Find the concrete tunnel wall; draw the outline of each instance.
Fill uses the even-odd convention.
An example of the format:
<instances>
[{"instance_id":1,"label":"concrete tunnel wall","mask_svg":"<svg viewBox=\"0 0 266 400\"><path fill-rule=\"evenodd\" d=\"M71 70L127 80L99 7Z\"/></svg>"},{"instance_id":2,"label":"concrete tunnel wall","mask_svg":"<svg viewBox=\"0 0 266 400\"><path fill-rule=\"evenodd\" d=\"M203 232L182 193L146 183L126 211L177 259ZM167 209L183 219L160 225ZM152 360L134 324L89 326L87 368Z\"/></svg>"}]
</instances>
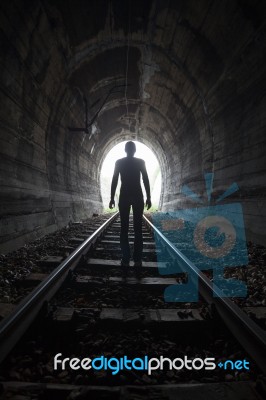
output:
<instances>
[{"instance_id":1,"label":"concrete tunnel wall","mask_svg":"<svg viewBox=\"0 0 266 400\"><path fill-rule=\"evenodd\" d=\"M164 1L160 0L114 1L101 0L85 1L52 1L3 0L0 5L1 71L0 117L1 187L0 251L6 252L64 226L70 221L83 219L102 210L99 179L102 160L109 149L121 140L140 140L154 151L161 165L163 182L161 202L163 210L195 206L181 194L181 185L186 184L205 198L204 172L214 172L214 199L236 180L241 189L224 202L241 201L244 211L247 239L266 244L265 227L265 188L266 62L265 1L210 0ZM88 120L92 119L110 89L115 85L125 85L126 79L129 85L126 91L122 88L108 98L101 111L87 133L69 131L68 127L85 127L84 95L88 103Z\"/></svg>"}]
</instances>

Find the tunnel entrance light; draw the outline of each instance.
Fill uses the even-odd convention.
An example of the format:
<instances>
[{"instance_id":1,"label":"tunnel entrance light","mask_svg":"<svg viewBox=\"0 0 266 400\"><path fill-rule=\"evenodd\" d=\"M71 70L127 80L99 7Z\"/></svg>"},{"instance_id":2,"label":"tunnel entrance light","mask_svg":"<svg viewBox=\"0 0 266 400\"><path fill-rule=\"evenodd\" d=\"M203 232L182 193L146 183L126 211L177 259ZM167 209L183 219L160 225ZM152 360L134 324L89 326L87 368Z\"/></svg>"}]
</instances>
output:
<instances>
[{"instance_id":1,"label":"tunnel entrance light","mask_svg":"<svg viewBox=\"0 0 266 400\"><path fill-rule=\"evenodd\" d=\"M151 190L152 209L150 211L157 210L159 205L161 190L161 169L158 161L155 155L149 147L138 141L133 141L136 145L136 150L135 157L142 158L145 162L147 171L149 178ZM104 210L109 210L108 206L110 201L111 183L115 165L115 161L126 156L126 154L124 150L125 148L126 141L123 141L112 148L106 156L103 162L100 175L101 191L103 203ZM117 208L120 189L120 178L119 180L116 192L115 202ZM141 184L144 197L144 201L146 201L146 194L142 180L141 179Z\"/></svg>"}]
</instances>

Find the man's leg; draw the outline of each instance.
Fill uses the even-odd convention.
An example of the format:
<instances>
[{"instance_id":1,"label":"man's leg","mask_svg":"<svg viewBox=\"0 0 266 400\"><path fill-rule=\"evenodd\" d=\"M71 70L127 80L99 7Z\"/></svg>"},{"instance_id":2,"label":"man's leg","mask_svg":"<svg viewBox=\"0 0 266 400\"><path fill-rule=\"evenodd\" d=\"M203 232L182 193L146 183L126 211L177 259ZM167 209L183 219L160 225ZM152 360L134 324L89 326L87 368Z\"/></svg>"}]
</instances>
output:
<instances>
[{"instance_id":1,"label":"man's leg","mask_svg":"<svg viewBox=\"0 0 266 400\"><path fill-rule=\"evenodd\" d=\"M133 256L134 262L141 262L142 258L143 243L142 228L142 218L144 206L144 203L143 198L139 198L134 201L132 205L133 211L133 215L134 233L135 237L134 244L134 252Z\"/></svg>"},{"instance_id":2,"label":"man's leg","mask_svg":"<svg viewBox=\"0 0 266 400\"><path fill-rule=\"evenodd\" d=\"M124 263L128 263L130 259L130 248L128 238L129 220L130 206L130 202L124 199L124 200L119 199L119 209L121 222L120 239L120 243L122 254L122 262Z\"/></svg>"}]
</instances>

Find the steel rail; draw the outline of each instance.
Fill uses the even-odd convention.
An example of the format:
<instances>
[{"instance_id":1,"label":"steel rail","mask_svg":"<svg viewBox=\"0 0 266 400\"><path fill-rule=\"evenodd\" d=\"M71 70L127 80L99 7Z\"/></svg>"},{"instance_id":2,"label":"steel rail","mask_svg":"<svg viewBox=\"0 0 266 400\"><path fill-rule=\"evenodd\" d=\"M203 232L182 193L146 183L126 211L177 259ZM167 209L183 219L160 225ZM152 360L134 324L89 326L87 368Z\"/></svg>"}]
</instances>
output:
<instances>
[{"instance_id":1,"label":"steel rail","mask_svg":"<svg viewBox=\"0 0 266 400\"><path fill-rule=\"evenodd\" d=\"M9 315L0 322L0 362L2 362L7 355L25 332L36 316L40 311L45 301L49 301L59 288L61 286L70 270L74 270L83 255L87 253L92 245L109 225L115 220L118 215L118 211L106 221L76 249L64 260L60 264L57 268L35 288L32 292L27 295Z\"/></svg>"},{"instance_id":2,"label":"steel rail","mask_svg":"<svg viewBox=\"0 0 266 400\"><path fill-rule=\"evenodd\" d=\"M207 278L180 250L162 234L162 232L153 225L146 216L143 216L145 222L168 248L174 253L176 257L184 263L192 273L194 280L198 280L199 286L199 291L203 298L210 304L214 304L217 311L231 332L243 347L256 363L263 373L266 373L266 332L258 326L255 322L248 317L246 313L239 308L233 301L225 297L221 289L220 289Z\"/></svg>"}]
</instances>

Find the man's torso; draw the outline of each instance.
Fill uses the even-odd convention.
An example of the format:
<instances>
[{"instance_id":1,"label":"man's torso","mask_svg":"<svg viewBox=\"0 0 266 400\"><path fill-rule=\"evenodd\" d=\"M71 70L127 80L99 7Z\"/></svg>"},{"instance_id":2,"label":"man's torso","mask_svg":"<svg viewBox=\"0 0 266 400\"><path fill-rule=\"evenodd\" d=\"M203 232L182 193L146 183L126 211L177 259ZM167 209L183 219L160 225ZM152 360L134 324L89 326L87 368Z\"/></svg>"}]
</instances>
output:
<instances>
[{"instance_id":1,"label":"man's torso","mask_svg":"<svg viewBox=\"0 0 266 400\"><path fill-rule=\"evenodd\" d=\"M117 163L121 179L121 185L120 196L125 197L123 196L130 197L143 197L140 180L141 176L141 171L143 170L144 162L143 160L138 158L132 157L126 157L118 160Z\"/></svg>"}]
</instances>

